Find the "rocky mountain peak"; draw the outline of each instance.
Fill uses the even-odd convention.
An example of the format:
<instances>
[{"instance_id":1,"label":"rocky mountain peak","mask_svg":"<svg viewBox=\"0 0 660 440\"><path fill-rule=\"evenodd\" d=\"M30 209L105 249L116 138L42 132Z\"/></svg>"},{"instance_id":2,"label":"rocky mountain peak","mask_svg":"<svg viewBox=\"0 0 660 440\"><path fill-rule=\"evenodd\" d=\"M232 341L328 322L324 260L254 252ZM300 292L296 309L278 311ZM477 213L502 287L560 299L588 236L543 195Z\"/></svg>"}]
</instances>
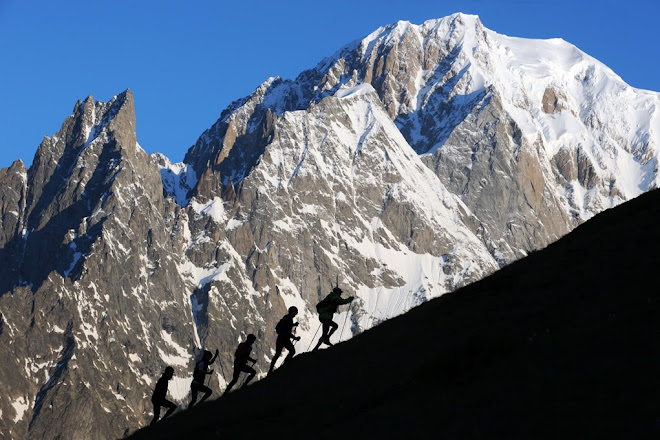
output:
<instances>
[{"instance_id":1,"label":"rocky mountain peak","mask_svg":"<svg viewBox=\"0 0 660 440\"><path fill-rule=\"evenodd\" d=\"M137 144L135 130L135 116L132 92L128 90L106 102L96 101L90 96L76 104L73 114L67 118L59 132L51 138L45 138L38 150L25 179L25 198L17 212L23 232L14 236L15 249L5 249L12 254L21 272L20 278L38 286L52 269L57 269L62 274L70 273L72 267L68 268L73 254L71 240L65 239L68 230L85 231L79 238L78 251L83 247L80 243L85 242L87 246L99 237L89 231L102 232L98 228L103 222L100 213L129 208L116 197L132 186L139 185L143 188L141 195L157 206L162 202L162 183L159 173L146 154ZM47 251L61 257L47 263L36 256ZM116 207L109 208L113 200ZM66 223L59 218L67 218Z\"/></svg>"},{"instance_id":2,"label":"rocky mountain peak","mask_svg":"<svg viewBox=\"0 0 660 440\"><path fill-rule=\"evenodd\" d=\"M27 171L22 161L19 159L12 163L11 167L0 169L0 186L5 189L0 195L0 248L4 247L12 238L21 232L23 221L21 214L24 208L27 189Z\"/></svg>"},{"instance_id":3,"label":"rocky mountain peak","mask_svg":"<svg viewBox=\"0 0 660 440\"><path fill-rule=\"evenodd\" d=\"M149 293L151 288L167 296L183 291L179 275L167 281L162 275L177 273L178 253L171 250L170 246L179 247L183 238L181 229L171 230L175 206L163 197L163 184L158 167L136 142L133 94L127 90L108 102L94 101L92 97L78 103L57 134L44 140L26 177L19 164L0 173L0 201L0 215L2 219L0 258L8 263L0 268L0 299L7 331L0 338L28 335L29 345L14 345L16 350L31 359L28 368L3 369L3 376L11 380L10 392L30 410L13 410L12 436L26 438L28 429L36 436L45 436L56 426L70 438L88 438L94 430L109 432L109 427L123 409L113 416L103 409L134 392L137 401L145 384L149 384L152 370L160 369L160 365L143 368L143 373L134 376L135 368L124 379L113 376L137 356L132 352L149 353L156 339L162 339L159 320L171 331L176 313L160 306L155 317L140 308L142 303L151 301ZM96 413L94 426L80 426L77 420L66 420L61 402L78 414ZM143 346L129 329L147 322L154 325L153 331L144 326ZM91 402L87 384L107 382L113 386L95 388ZM31 303L27 320L12 312L22 310L25 302ZM0 404L5 415L12 406L5 401ZM98 364L115 366L100 370Z\"/></svg>"},{"instance_id":4,"label":"rocky mountain peak","mask_svg":"<svg viewBox=\"0 0 660 440\"><path fill-rule=\"evenodd\" d=\"M0 173L4 172L5 173L17 173L23 175L25 174L27 170L25 166L23 161L21 159L17 159L6 169L0 169Z\"/></svg>"}]
</instances>

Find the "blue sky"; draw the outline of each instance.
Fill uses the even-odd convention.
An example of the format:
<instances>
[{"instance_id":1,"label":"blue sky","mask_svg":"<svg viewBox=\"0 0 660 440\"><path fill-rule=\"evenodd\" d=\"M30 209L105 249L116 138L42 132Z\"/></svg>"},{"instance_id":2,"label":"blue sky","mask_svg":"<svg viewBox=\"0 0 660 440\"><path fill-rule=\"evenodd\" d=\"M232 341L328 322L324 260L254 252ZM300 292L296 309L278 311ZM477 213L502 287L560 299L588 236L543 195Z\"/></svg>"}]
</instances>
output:
<instances>
[{"instance_id":1,"label":"blue sky","mask_svg":"<svg viewBox=\"0 0 660 440\"><path fill-rule=\"evenodd\" d=\"M271 75L290 79L353 40L365 36L378 27L403 19L418 23L460 11L479 15L485 26L499 33L528 38L563 38L608 65L630 85L660 92L660 39L656 30L660 12L660 3L655 0L574 0L570 1L500 0L423 1L419 0L332 0L327 2L293 1L182 1L116 0L109 2L0 0L0 167L6 167L19 158L29 165L44 135L53 135L71 112L76 101L90 95L104 101L130 87L136 99L137 133L140 144L149 152L159 151L178 162L200 134L215 122L224 108L233 100L244 97Z\"/></svg>"}]
</instances>

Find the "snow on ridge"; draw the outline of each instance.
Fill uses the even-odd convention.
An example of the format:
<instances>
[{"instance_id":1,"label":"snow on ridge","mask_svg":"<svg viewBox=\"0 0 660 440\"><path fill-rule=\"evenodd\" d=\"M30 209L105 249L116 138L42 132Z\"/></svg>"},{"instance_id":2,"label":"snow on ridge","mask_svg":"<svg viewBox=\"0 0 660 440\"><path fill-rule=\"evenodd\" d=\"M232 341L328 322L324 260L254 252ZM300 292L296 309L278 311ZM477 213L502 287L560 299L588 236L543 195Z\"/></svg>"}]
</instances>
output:
<instances>
[{"instance_id":1,"label":"snow on ridge","mask_svg":"<svg viewBox=\"0 0 660 440\"><path fill-rule=\"evenodd\" d=\"M158 165L161 175L164 190L170 197L174 198L176 203L183 207L187 206L189 200L187 196L188 192L197 184L197 177L193 167L183 162L174 164L164 155L160 153L153 153L151 156Z\"/></svg>"},{"instance_id":2,"label":"snow on ridge","mask_svg":"<svg viewBox=\"0 0 660 440\"><path fill-rule=\"evenodd\" d=\"M413 25L424 29L425 30L431 30L437 28L442 25L446 23L450 23L457 19L461 19L464 23L471 24L476 24L481 22L479 16L475 14L468 14L461 12L457 12L450 15L443 17L434 19L430 19L425 21L420 25Z\"/></svg>"},{"instance_id":3,"label":"snow on ridge","mask_svg":"<svg viewBox=\"0 0 660 440\"><path fill-rule=\"evenodd\" d=\"M139 151L143 153L147 154L145 149L136 141L136 146L135 144L136 151Z\"/></svg>"},{"instance_id":4,"label":"snow on ridge","mask_svg":"<svg viewBox=\"0 0 660 440\"><path fill-rule=\"evenodd\" d=\"M530 143L541 134L547 157L551 158L562 149L573 151L579 150L589 158L597 175L604 180L616 176L617 188L623 195L623 200L633 198L657 185L658 177L655 171L660 143L660 133L654 132L651 121L658 118L657 104L660 100L660 93L641 91L630 86L608 67L570 43L558 38L546 40L509 37L486 29L487 42L493 49L488 52L489 64L479 65L488 83L495 85L505 109L517 123ZM585 192L574 188L575 204L605 203L597 193ZM541 108L548 92L554 94L558 103L555 110L547 112Z\"/></svg>"},{"instance_id":5,"label":"snow on ridge","mask_svg":"<svg viewBox=\"0 0 660 440\"><path fill-rule=\"evenodd\" d=\"M371 93L376 93L376 91L371 84L365 83L352 87L342 87L333 95L338 98L344 98L352 96L359 96Z\"/></svg>"},{"instance_id":6,"label":"snow on ridge","mask_svg":"<svg viewBox=\"0 0 660 440\"><path fill-rule=\"evenodd\" d=\"M226 211L224 207L224 201L219 197L214 197L212 200L206 203L200 203L194 198L190 201L190 205L197 214L201 216L208 216L212 218L216 223L222 223L227 220L227 215Z\"/></svg>"}]
</instances>

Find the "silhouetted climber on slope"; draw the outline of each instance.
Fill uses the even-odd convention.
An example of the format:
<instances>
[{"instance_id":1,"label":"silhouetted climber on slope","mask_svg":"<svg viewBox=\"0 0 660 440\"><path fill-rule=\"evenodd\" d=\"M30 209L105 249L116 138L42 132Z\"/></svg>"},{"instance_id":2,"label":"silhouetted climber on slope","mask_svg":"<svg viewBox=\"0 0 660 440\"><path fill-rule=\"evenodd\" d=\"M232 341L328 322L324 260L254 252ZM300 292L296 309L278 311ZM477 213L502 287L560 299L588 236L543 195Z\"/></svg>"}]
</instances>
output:
<instances>
[{"instance_id":1,"label":"silhouetted climber on slope","mask_svg":"<svg viewBox=\"0 0 660 440\"><path fill-rule=\"evenodd\" d=\"M170 366L165 368L164 372L157 382L151 400L154 407L154 416L150 424L153 425L159 420L161 407L167 407L168 410L163 417L164 419L174 412L177 407L173 402L167 400L168 383L173 377L174 369Z\"/></svg>"},{"instance_id":2,"label":"silhouetted climber on slope","mask_svg":"<svg viewBox=\"0 0 660 440\"><path fill-rule=\"evenodd\" d=\"M315 351L324 343L331 346L333 345L330 341L330 337L338 329L338 324L332 321L333 316L336 311L338 306L349 303L355 298L352 296L345 299L341 298L342 289L335 287L332 292L325 297L322 301L317 304L317 311L319 314L319 319L323 327L321 336L313 351Z\"/></svg>"},{"instance_id":3,"label":"silhouetted climber on slope","mask_svg":"<svg viewBox=\"0 0 660 440\"><path fill-rule=\"evenodd\" d=\"M293 339L297 341L301 339L292 333L294 327L298 325L298 323L294 323L293 318L298 314L298 310L294 305L288 309L288 314L281 319L276 326L276 331L278 335L276 342L276 351L271 363L269 370L270 374L273 370L277 360L281 354L283 348L286 348L288 352L285 362L291 359L295 354L295 349L291 341Z\"/></svg>"},{"instance_id":4,"label":"silhouetted climber on slope","mask_svg":"<svg viewBox=\"0 0 660 440\"><path fill-rule=\"evenodd\" d=\"M256 371L247 365L248 361L252 362L252 364L256 363L256 359L254 359L249 356L252 348L252 346L256 339L256 335L250 334L247 337L246 342L241 342L238 346L235 353L234 370L232 381L228 385L224 393L227 394L238 381L242 371L250 374L242 386L243 388L256 376Z\"/></svg>"},{"instance_id":5,"label":"silhouetted climber on slope","mask_svg":"<svg viewBox=\"0 0 660 440\"><path fill-rule=\"evenodd\" d=\"M193 374L193 379L191 386L192 399L188 406L189 410L194 405L197 399L198 392L202 392L206 393L201 397L200 403L204 401L212 394L212 390L204 384L207 374L212 374L214 370L208 370L208 366L214 362L220 352L216 349L215 356L210 351L204 350L203 358L196 365Z\"/></svg>"}]
</instances>

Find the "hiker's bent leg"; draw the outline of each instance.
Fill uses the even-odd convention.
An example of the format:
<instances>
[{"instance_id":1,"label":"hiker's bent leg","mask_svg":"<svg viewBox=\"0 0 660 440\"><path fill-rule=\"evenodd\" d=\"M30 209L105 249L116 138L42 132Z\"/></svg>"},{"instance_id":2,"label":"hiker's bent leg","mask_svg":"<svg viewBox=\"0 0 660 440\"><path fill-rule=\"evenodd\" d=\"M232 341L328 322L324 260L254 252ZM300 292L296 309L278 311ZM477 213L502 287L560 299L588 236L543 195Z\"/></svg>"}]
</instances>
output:
<instances>
[{"instance_id":1,"label":"hiker's bent leg","mask_svg":"<svg viewBox=\"0 0 660 440\"><path fill-rule=\"evenodd\" d=\"M212 390L208 387L204 386L200 386L200 391L202 391L205 393L200 400L200 403L204 402L207 399L211 396L212 392Z\"/></svg>"},{"instance_id":2,"label":"hiker's bent leg","mask_svg":"<svg viewBox=\"0 0 660 440\"><path fill-rule=\"evenodd\" d=\"M245 366L242 371L248 373L249 373L249 375L247 379L243 385L241 386L243 387L247 386L250 381L254 378L256 374L256 370L253 369L253 368L246 366Z\"/></svg>"},{"instance_id":3,"label":"hiker's bent leg","mask_svg":"<svg viewBox=\"0 0 660 440\"><path fill-rule=\"evenodd\" d=\"M234 366L234 371L232 380L228 385L224 393L225 394L229 392L238 381L239 379L241 370L240 366Z\"/></svg>"},{"instance_id":4,"label":"hiker's bent leg","mask_svg":"<svg viewBox=\"0 0 660 440\"><path fill-rule=\"evenodd\" d=\"M273 371L277 360L281 354L282 350L285 346L281 344L281 342L278 337L278 339L276 342L276 350L269 369L269 373Z\"/></svg>"},{"instance_id":5,"label":"hiker's bent leg","mask_svg":"<svg viewBox=\"0 0 660 440\"><path fill-rule=\"evenodd\" d=\"M322 331L322 336L321 338L324 342L328 337L330 329L330 325L332 322L333 321L324 319L322 322L323 326Z\"/></svg>"},{"instance_id":6,"label":"hiker's bent leg","mask_svg":"<svg viewBox=\"0 0 660 440\"><path fill-rule=\"evenodd\" d=\"M160 403L153 402L154 410L154 416L150 424L150 425L154 425L158 420L160 416L160 407L161 409Z\"/></svg>"},{"instance_id":7,"label":"hiker's bent leg","mask_svg":"<svg viewBox=\"0 0 660 440\"><path fill-rule=\"evenodd\" d=\"M295 354L295 348L293 344L289 338L287 345L286 343L285 347L288 351L288 355L286 357L284 362L286 362L293 358Z\"/></svg>"},{"instance_id":8,"label":"hiker's bent leg","mask_svg":"<svg viewBox=\"0 0 660 440\"><path fill-rule=\"evenodd\" d=\"M189 409L194 405L197 400L198 394L198 390L196 386L191 386L191 401L188 406L188 410Z\"/></svg>"},{"instance_id":9,"label":"hiker's bent leg","mask_svg":"<svg viewBox=\"0 0 660 440\"><path fill-rule=\"evenodd\" d=\"M330 325L331 320L323 319L319 319L322 324L322 332L319 340L314 350L316 350L322 345L320 344L326 343L328 336Z\"/></svg>"},{"instance_id":10,"label":"hiker's bent leg","mask_svg":"<svg viewBox=\"0 0 660 440\"><path fill-rule=\"evenodd\" d=\"M163 406L169 408L168 410L163 417L163 419L167 418L170 415L176 410L177 406L176 404L165 399L161 404Z\"/></svg>"},{"instance_id":11,"label":"hiker's bent leg","mask_svg":"<svg viewBox=\"0 0 660 440\"><path fill-rule=\"evenodd\" d=\"M329 340L332 335L338 328L339 327L338 324L333 321L329 321L328 325L331 327L328 333L327 334L327 341L329 341Z\"/></svg>"}]
</instances>

